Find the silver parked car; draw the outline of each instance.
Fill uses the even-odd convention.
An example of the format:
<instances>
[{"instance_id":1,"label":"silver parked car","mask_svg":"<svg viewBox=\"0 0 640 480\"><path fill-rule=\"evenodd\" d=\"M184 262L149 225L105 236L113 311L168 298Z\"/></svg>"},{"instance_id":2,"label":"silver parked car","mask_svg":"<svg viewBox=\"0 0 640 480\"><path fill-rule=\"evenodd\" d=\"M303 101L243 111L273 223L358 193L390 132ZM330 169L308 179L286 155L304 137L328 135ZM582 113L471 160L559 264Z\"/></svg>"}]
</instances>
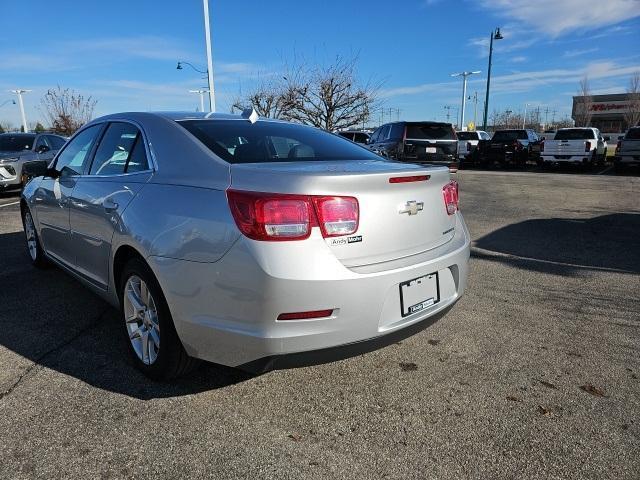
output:
<instances>
[{"instance_id":1,"label":"silver parked car","mask_svg":"<svg viewBox=\"0 0 640 480\"><path fill-rule=\"evenodd\" d=\"M18 133L4 133L0 135L0 190L4 189L20 187L22 184L22 167L25 162L37 160L43 160L50 161L65 142L65 138L54 134Z\"/></svg>"},{"instance_id":2,"label":"silver parked car","mask_svg":"<svg viewBox=\"0 0 640 480\"><path fill-rule=\"evenodd\" d=\"M152 378L170 378L186 372L197 358L254 371L317 363L368 351L424 328L449 309L462 296L467 280L470 236L458 208L458 189L447 168L389 161L348 140L314 128L286 122L220 114L176 113L129 113L106 116L91 122L74 135L49 166L44 162L29 163L25 169L34 177L23 190L21 207L29 253L36 266L52 260L120 309L124 332L136 365Z\"/></svg>"}]
</instances>

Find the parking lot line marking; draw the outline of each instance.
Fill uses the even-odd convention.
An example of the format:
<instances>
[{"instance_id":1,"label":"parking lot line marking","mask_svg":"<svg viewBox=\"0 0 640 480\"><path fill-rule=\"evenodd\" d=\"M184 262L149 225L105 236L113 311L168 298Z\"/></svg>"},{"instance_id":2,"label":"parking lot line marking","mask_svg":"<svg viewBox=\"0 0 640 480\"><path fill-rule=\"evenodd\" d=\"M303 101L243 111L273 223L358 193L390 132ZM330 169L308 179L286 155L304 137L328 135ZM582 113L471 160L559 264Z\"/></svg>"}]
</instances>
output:
<instances>
[{"instance_id":1,"label":"parking lot line marking","mask_svg":"<svg viewBox=\"0 0 640 480\"><path fill-rule=\"evenodd\" d=\"M21 201L18 201L14 202L6 204L0 205L0 208L5 207L6 207L19 204L20 202Z\"/></svg>"},{"instance_id":2,"label":"parking lot line marking","mask_svg":"<svg viewBox=\"0 0 640 480\"><path fill-rule=\"evenodd\" d=\"M472 245L471 248L471 253L476 254L478 258L487 257L497 257L541 263L587 270L594 270L614 273L635 274L635 272L627 270L621 269L584 265L540 259L493 251L480 248Z\"/></svg>"}]
</instances>

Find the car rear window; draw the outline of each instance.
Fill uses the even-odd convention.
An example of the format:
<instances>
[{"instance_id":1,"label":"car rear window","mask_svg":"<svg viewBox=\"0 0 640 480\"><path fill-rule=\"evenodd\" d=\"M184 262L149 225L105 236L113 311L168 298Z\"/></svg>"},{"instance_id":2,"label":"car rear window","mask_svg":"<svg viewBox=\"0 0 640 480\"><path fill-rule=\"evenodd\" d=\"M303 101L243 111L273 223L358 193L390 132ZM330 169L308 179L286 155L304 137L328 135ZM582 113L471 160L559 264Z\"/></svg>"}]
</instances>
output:
<instances>
[{"instance_id":1,"label":"car rear window","mask_svg":"<svg viewBox=\"0 0 640 480\"><path fill-rule=\"evenodd\" d=\"M428 124L407 124L407 132L406 137L410 139L456 140L456 134L450 125Z\"/></svg>"},{"instance_id":2,"label":"car rear window","mask_svg":"<svg viewBox=\"0 0 640 480\"><path fill-rule=\"evenodd\" d=\"M593 130L589 129L569 129L567 130L560 130L555 134L554 140L574 140L593 139L595 138Z\"/></svg>"},{"instance_id":3,"label":"car rear window","mask_svg":"<svg viewBox=\"0 0 640 480\"><path fill-rule=\"evenodd\" d=\"M522 139L529 139L525 130L511 130L509 131L499 131L495 132L492 138L493 141L512 141Z\"/></svg>"},{"instance_id":4,"label":"car rear window","mask_svg":"<svg viewBox=\"0 0 640 480\"><path fill-rule=\"evenodd\" d=\"M640 128L632 128L627 131L627 132L624 138L624 139L635 140L640 140Z\"/></svg>"},{"instance_id":5,"label":"car rear window","mask_svg":"<svg viewBox=\"0 0 640 480\"><path fill-rule=\"evenodd\" d=\"M470 132L466 131L468 132L457 132L457 136L459 140L477 140L479 135L475 132Z\"/></svg>"},{"instance_id":6,"label":"car rear window","mask_svg":"<svg viewBox=\"0 0 640 480\"><path fill-rule=\"evenodd\" d=\"M35 135L24 134L14 135L0 135L0 151L9 152L14 152L26 150L31 150L35 137Z\"/></svg>"},{"instance_id":7,"label":"car rear window","mask_svg":"<svg viewBox=\"0 0 640 480\"><path fill-rule=\"evenodd\" d=\"M224 160L230 163L249 163L346 160L382 160L378 156L366 149L337 135L331 134L316 128L296 124L267 121L259 121L253 124L245 120L187 120L177 122L192 134L213 152Z\"/></svg>"}]
</instances>

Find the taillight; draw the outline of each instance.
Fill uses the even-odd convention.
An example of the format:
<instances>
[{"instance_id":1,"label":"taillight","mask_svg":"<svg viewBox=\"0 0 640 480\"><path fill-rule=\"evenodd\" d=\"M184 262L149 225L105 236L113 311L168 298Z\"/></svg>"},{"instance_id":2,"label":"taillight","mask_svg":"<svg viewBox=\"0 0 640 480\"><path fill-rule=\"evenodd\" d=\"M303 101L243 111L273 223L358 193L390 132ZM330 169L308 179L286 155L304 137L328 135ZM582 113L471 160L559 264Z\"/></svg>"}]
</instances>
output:
<instances>
[{"instance_id":1,"label":"taillight","mask_svg":"<svg viewBox=\"0 0 640 480\"><path fill-rule=\"evenodd\" d=\"M587 141L585 143L585 152L589 152L591 149L591 142Z\"/></svg>"},{"instance_id":2,"label":"taillight","mask_svg":"<svg viewBox=\"0 0 640 480\"><path fill-rule=\"evenodd\" d=\"M310 236L312 227L320 226L323 237L331 237L355 233L358 227L359 209L357 199L350 197L297 195L227 190L227 197L231 212L236 224L242 233L249 238L262 241L304 240Z\"/></svg>"},{"instance_id":3,"label":"taillight","mask_svg":"<svg viewBox=\"0 0 640 480\"><path fill-rule=\"evenodd\" d=\"M452 215L459 210L459 203L458 182L452 180L443 187L443 194L445 206L448 215Z\"/></svg>"},{"instance_id":4,"label":"taillight","mask_svg":"<svg viewBox=\"0 0 640 480\"><path fill-rule=\"evenodd\" d=\"M542 141L541 140L540 147L540 151L543 152L544 152L544 143L546 142Z\"/></svg>"},{"instance_id":5,"label":"taillight","mask_svg":"<svg viewBox=\"0 0 640 480\"><path fill-rule=\"evenodd\" d=\"M357 199L353 197L317 196L313 196L312 198L317 216L318 222L324 238L351 234L357 232L359 217L359 207Z\"/></svg>"}]
</instances>

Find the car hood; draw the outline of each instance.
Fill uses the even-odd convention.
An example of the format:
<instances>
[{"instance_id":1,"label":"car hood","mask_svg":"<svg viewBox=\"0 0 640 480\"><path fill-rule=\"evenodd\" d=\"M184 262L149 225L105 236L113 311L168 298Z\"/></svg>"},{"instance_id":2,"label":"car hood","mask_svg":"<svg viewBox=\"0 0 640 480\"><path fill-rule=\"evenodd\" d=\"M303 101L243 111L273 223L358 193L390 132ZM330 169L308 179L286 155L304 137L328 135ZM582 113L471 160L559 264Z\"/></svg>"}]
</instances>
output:
<instances>
[{"instance_id":1,"label":"car hood","mask_svg":"<svg viewBox=\"0 0 640 480\"><path fill-rule=\"evenodd\" d=\"M23 151L0 151L0 161L4 158L13 158L21 156L23 153Z\"/></svg>"}]
</instances>

